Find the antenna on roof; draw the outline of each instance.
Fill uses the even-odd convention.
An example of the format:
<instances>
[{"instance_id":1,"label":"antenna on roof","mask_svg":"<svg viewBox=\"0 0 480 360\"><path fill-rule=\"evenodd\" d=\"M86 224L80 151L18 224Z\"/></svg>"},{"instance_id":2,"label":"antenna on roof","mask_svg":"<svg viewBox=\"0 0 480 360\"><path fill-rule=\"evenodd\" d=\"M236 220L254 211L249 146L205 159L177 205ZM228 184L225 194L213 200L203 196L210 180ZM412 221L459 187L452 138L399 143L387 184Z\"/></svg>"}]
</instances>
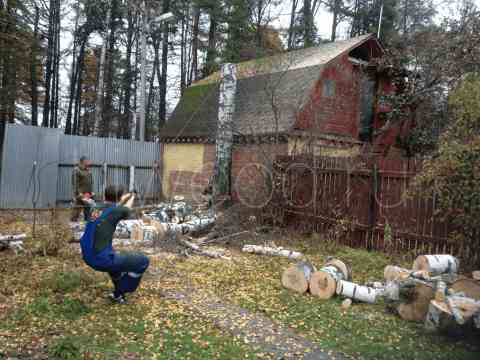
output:
<instances>
[{"instance_id":1,"label":"antenna on roof","mask_svg":"<svg viewBox=\"0 0 480 360\"><path fill-rule=\"evenodd\" d=\"M381 31L381 29L383 18L384 3L383 0L381 6L380 11L379 22L378 29L377 38L380 39Z\"/></svg>"}]
</instances>

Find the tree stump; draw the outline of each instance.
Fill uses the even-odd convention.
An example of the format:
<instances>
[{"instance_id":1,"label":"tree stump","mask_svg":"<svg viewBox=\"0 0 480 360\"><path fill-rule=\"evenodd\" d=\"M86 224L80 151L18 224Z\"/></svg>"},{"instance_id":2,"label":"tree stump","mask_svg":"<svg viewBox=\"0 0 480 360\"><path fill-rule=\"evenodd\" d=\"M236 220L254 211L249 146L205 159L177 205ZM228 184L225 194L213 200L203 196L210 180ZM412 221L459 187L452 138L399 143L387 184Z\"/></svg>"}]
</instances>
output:
<instances>
[{"instance_id":1,"label":"tree stump","mask_svg":"<svg viewBox=\"0 0 480 360\"><path fill-rule=\"evenodd\" d=\"M312 275L315 271L315 268L310 263L304 262L300 262L288 268L283 272L281 281L283 286L288 289L296 292L302 294L306 293L309 287L310 280Z\"/></svg>"}]
</instances>

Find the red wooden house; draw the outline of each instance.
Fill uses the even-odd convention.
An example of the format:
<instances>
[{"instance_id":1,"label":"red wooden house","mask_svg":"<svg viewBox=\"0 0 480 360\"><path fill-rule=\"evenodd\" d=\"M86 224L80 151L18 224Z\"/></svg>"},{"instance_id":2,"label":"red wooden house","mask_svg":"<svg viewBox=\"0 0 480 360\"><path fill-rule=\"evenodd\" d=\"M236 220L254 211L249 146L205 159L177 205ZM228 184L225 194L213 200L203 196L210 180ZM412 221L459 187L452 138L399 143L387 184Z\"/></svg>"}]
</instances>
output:
<instances>
[{"instance_id":1,"label":"red wooden house","mask_svg":"<svg viewBox=\"0 0 480 360\"><path fill-rule=\"evenodd\" d=\"M232 168L232 186L238 190L246 188L245 182L255 185L260 180L249 171L268 165L275 156L308 152L320 155L351 156L361 152L365 144L373 144L374 148L383 152L394 144L398 129L383 131L378 138L377 133L385 124L384 113L390 109L380 101L383 94L395 91L388 76L377 71L372 60L383 56L384 50L373 34L362 36L286 53L272 57L237 64L237 77L233 123L235 143ZM170 196L177 194L194 196L204 187L212 172L215 149L214 145L217 127L220 75L214 74L188 87L161 133L161 139L164 144L163 160L164 164L163 182L165 195Z\"/></svg>"}]
</instances>

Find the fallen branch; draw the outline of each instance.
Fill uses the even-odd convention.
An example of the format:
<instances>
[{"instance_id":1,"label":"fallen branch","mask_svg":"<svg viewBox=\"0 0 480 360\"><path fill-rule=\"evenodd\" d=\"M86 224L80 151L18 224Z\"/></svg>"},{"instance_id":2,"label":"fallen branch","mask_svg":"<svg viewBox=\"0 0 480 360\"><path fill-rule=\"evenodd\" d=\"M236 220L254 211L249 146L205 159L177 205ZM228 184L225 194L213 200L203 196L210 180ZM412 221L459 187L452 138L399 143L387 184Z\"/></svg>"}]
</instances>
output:
<instances>
[{"instance_id":1,"label":"fallen branch","mask_svg":"<svg viewBox=\"0 0 480 360\"><path fill-rule=\"evenodd\" d=\"M199 245L202 246L208 245L214 243L224 243L239 237L251 233L248 231L244 231L232 234L221 237L211 239L210 240L208 236L204 238L201 239L203 240L199 242Z\"/></svg>"},{"instance_id":2,"label":"fallen branch","mask_svg":"<svg viewBox=\"0 0 480 360\"><path fill-rule=\"evenodd\" d=\"M201 255L212 258L220 258L226 260L231 260L231 258L224 256L224 252L213 251L201 249L199 245L193 243L182 238L178 238L177 240L184 246L194 251L200 255Z\"/></svg>"},{"instance_id":3,"label":"fallen branch","mask_svg":"<svg viewBox=\"0 0 480 360\"><path fill-rule=\"evenodd\" d=\"M264 246L252 245L245 245L242 250L242 251L247 253L264 255L271 256L286 257L290 259L297 260L303 258L303 254L298 252L282 248L283 247L273 248Z\"/></svg>"}]
</instances>

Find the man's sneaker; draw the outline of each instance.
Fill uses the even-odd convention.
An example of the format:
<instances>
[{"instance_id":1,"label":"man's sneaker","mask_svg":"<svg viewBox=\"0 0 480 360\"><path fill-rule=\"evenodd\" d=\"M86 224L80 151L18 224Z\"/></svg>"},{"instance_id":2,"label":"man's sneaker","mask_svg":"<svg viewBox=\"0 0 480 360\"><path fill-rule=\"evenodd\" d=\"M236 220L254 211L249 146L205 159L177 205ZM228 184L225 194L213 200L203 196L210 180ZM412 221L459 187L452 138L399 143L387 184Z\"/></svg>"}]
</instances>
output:
<instances>
[{"instance_id":1,"label":"man's sneaker","mask_svg":"<svg viewBox=\"0 0 480 360\"><path fill-rule=\"evenodd\" d=\"M113 294L115 293L110 293L108 297L113 303L120 304L127 304L127 303L126 299L124 295L120 295L117 297Z\"/></svg>"}]
</instances>

